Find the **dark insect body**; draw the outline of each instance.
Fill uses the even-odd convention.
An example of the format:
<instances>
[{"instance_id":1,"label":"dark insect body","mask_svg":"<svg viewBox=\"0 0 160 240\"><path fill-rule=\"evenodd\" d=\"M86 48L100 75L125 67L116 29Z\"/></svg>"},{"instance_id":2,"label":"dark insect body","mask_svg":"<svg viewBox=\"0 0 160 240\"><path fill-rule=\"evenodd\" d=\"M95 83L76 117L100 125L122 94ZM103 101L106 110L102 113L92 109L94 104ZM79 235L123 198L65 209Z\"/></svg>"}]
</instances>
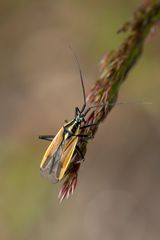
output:
<instances>
[{"instance_id":1,"label":"dark insect body","mask_svg":"<svg viewBox=\"0 0 160 240\"><path fill-rule=\"evenodd\" d=\"M82 153L78 145L77 144L79 138L87 139L91 138L91 137L85 134L80 134L80 130L86 128L97 125L95 124L85 125L86 121L85 122L85 117L92 107L93 108L98 106L96 106L90 107L86 109L86 98L84 85L83 80L82 72L77 58L75 54L75 58L79 68L81 82L83 91L84 103L84 104L81 110L77 107L75 109L75 118L71 121L66 123L59 131L56 136L50 135L43 135L38 138L50 141L52 141L51 142L48 148L45 153L40 165L40 169L43 174L48 176L53 180L59 181L60 180L64 177L72 158L75 151L79 154L82 159L84 158ZM83 127L82 125L83 122Z\"/></svg>"},{"instance_id":2,"label":"dark insect body","mask_svg":"<svg viewBox=\"0 0 160 240\"><path fill-rule=\"evenodd\" d=\"M86 134L81 134L81 129L89 128L98 124L94 123L87 125L85 118L87 114L92 108L103 107L107 105L123 104L128 102L122 102L107 104L103 104L86 108L86 97L81 68L76 55L74 55L79 69L80 76L82 87L84 100L84 104L81 110L77 107L75 109L75 115L74 119L69 122L66 122L55 136L53 135L42 135L38 138L50 141L51 142L45 153L40 165L40 169L43 174L48 176L52 181L56 182L62 179L65 175L71 162L73 156L76 151L83 160L84 158L83 154L77 143L79 138L82 138L84 141L93 137Z\"/></svg>"}]
</instances>

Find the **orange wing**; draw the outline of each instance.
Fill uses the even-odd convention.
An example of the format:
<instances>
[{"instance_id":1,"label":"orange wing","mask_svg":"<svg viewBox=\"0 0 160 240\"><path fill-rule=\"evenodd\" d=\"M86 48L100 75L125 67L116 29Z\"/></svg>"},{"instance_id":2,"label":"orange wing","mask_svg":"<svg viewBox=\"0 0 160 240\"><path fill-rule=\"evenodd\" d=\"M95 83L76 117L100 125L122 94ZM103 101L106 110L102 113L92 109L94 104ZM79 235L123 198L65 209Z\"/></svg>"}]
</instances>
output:
<instances>
[{"instance_id":1,"label":"orange wing","mask_svg":"<svg viewBox=\"0 0 160 240\"><path fill-rule=\"evenodd\" d=\"M55 182L55 180L58 181L62 179L70 163L76 146L78 139L78 137L74 136L68 139L67 140L67 135L64 135L64 127L62 127L52 141L45 153L40 165L40 168L43 175L47 175L50 179L51 181ZM79 131L79 126L75 134L76 135Z\"/></svg>"},{"instance_id":2,"label":"orange wing","mask_svg":"<svg viewBox=\"0 0 160 240\"><path fill-rule=\"evenodd\" d=\"M77 144L78 138L79 137L73 136L65 145L63 150L62 153L60 160L57 167L57 171L56 178L59 180L61 180L64 176L67 169L70 163L74 152Z\"/></svg>"},{"instance_id":3,"label":"orange wing","mask_svg":"<svg viewBox=\"0 0 160 240\"><path fill-rule=\"evenodd\" d=\"M62 143L63 140L64 128L62 127L52 141L46 151L40 165L40 170L41 170L43 174L47 174L49 170L53 160L54 160L53 158L54 154L55 154Z\"/></svg>"}]
</instances>

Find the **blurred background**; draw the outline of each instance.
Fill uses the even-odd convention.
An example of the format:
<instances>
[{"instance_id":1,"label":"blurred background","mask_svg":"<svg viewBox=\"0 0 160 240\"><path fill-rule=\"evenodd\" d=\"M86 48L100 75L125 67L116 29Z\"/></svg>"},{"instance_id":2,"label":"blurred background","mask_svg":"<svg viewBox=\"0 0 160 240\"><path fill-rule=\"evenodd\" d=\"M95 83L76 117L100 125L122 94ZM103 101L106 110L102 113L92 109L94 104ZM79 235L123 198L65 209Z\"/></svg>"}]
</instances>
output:
<instances>
[{"instance_id":1,"label":"blurred background","mask_svg":"<svg viewBox=\"0 0 160 240\"><path fill-rule=\"evenodd\" d=\"M159 170L160 166L160 123L160 94L159 67L160 57L160 35L159 30L146 40L144 55L129 75L127 80L121 88L119 101L150 101L153 105L123 105L115 107L106 120L101 125L94 140L89 144L86 159L80 170L77 189L73 196L60 205L57 199L57 195L61 184L53 185L46 179L40 176L39 165L48 143L38 139L38 135L45 134L56 134L66 119L73 119L75 106L82 106L83 100L78 71L71 52L68 47L69 43L77 54L82 67L85 78L86 92L90 89L98 77L99 62L104 53L117 48L125 36L124 34L117 35L116 31L130 16L140 2L136 0L120 0L93 1L71 0L66 1L36 0L0 0L0 159L0 240L25 240L29 239L40 240L59 239L64 240L96 239L119 240L156 240L160 239L160 192L159 188L160 178Z\"/></svg>"}]
</instances>

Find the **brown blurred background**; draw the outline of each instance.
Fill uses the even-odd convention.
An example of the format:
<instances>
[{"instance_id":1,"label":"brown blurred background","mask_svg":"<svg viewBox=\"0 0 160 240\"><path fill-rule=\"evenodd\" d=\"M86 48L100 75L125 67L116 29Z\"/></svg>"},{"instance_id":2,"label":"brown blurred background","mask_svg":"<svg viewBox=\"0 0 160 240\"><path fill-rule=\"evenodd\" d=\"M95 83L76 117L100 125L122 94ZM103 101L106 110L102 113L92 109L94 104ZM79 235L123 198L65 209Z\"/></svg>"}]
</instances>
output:
<instances>
[{"instance_id":1,"label":"brown blurred background","mask_svg":"<svg viewBox=\"0 0 160 240\"><path fill-rule=\"evenodd\" d=\"M95 239L108 240L160 240L160 192L159 188L160 178L159 170L160 166L160 149L159 145L160 139L160 94L159 64L160 60L160 32L147 39L144 54L122 87L120 93L119 100L136 101L151 101L153 105L125 105L115 107L107 119L100 127L95 139L89 145L86 159L80 170L78 185L74 196L60 205L57 199L58 190L60 185L53 185L39 174L39 164L48 143L38 140L38 134L55 134L62 125L65 119L73 118L74 106L81 106L83 101L78 71L68 47L69 43L77 53L85 76L85 84L87 92L98 77L98 64L104 52L117 48L125 35L116 35L116 30L128 19L135 8L141 2L133 0L84 1L76 0L61 1L41 0L0 0L0 124L0 240L25 240L29 239L40 240L60 239L65 240Z\"/></svg>"}]
</instances>

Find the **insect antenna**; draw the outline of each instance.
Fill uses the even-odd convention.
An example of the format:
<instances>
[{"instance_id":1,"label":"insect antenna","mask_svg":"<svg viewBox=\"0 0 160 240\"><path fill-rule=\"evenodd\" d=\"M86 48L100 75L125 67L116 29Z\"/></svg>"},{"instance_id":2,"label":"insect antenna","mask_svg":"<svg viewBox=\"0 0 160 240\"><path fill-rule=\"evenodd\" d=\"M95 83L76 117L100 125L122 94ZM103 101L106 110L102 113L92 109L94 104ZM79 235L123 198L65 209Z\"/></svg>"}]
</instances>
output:
<instances>
[{"instance_id":1,"label":"insect antenna","mask_svg":"<svg viewBox=\"0 0 160 240\"><path fill-rule=\"evenodd\" d=\"M105 104L104 102L104 104L94 105L90 107L87 109L86 110L84 113L84 116L92 109L94 108L108 106L120 105L127 104L145 104L143 105L153 104L151 102L147 102L143 101L143 102L136 101L132 102L122 101L123 102L108 103Z\"/></svg>"},{"instance_id":2,"label":"insect antenna","mask_svg":"<svg viewBox=\"0 0 160 240\"><path fill-rule=\"evenodd\" d=\"M86 96L84 84L83 76L81 67L77 56L69 44L69 47L72 52L75 59L76 64L77 64L80 76L80 78L82 87L84 102L84 104L82 108L81 112L83 112L86 106Z\"/></svg>"},{"instance_id":3,"label":"insect antenna","mask_svg":"<svg viewBox=\"0 0 160 240\"><path fill-rule=\"evenodd\" d=\"M88 108L90 108L90 109L98 107L101 107L102 105L102 107L107 105L110 106L118 105L129 104L141 104L145 105L152 104L151 102L147 102L143 101L142 102L138 101L128 102L130 101L122 101L113 103L108 103L104 104L106 103L98 105L94 105Z\"/></svg>"}]
</instances>

